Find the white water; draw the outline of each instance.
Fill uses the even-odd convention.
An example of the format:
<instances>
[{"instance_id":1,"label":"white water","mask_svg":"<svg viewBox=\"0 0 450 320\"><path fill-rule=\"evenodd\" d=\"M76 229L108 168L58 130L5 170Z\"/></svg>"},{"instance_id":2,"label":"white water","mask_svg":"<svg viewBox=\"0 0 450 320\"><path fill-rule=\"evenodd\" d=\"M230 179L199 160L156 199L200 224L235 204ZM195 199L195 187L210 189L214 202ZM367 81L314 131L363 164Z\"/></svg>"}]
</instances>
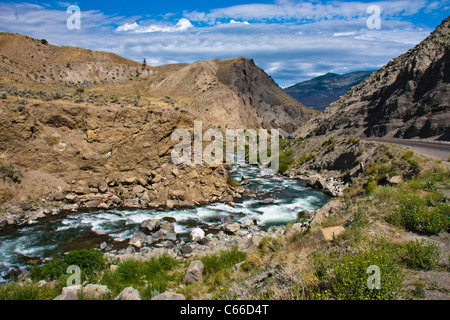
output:
<instances>
[{"instance_id":1,"label":"white water","mask_svg":"<svg viewBox=\"0 0 450 320\"><path fill-rule=\"evenodd\" d=\"M131 237L143 221L152 218L162 219L168 217L176 219L175 230L179 237L187 236L192 228L201 227L207 231L209 227L219 224L224 217L231 215L235 221L242 222L249 218L254 220L260 226L278 225L296 221L298 212L305 210L311 211L319 208L329 201L329 197L320 192L307 189L304 183L299 181L276 176L261 177L264 173L264 169L260 170L255 167L246 169L238 167L233 176L239 181L244 176L250 177L248 186L259 191L267 192L269 197L274 199L274 204L264 205L260 204L261 200L252 199L236 200L235 208L225 203L216 203L192 209L179 209L163 211L153 210L99 210L87 213L77 213L53 220L23 227L17 230L0 234L0 283L12 267L23 268L28 260L35 258L50 258L70 250L90 247L106 239L92 235L92 231L104 231L109 237L110 241L125 241Z\"/></svg>"}]
</instances>

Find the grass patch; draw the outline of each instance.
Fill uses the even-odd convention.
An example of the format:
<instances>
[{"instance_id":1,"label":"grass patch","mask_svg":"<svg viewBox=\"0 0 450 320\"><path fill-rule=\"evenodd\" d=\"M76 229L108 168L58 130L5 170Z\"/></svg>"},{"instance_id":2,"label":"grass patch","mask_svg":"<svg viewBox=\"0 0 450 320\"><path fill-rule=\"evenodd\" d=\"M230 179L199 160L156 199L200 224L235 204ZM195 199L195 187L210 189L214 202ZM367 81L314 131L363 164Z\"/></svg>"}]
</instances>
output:
<instances>
[{"instance_id":1,"label":"grass patch","mask_svg":"<svg viewBox=\"0 0 450 320\"><path fill-rule=\"evenodd\" d=\"M420 269L427 270L431 270L435 268L438 264L440 259L440 249L438 243L426 241L422 239L421 241L417 240L413 241L411 240L406 246L407 256L405 257L409 266Z\"/></svg>"}]
</instances>

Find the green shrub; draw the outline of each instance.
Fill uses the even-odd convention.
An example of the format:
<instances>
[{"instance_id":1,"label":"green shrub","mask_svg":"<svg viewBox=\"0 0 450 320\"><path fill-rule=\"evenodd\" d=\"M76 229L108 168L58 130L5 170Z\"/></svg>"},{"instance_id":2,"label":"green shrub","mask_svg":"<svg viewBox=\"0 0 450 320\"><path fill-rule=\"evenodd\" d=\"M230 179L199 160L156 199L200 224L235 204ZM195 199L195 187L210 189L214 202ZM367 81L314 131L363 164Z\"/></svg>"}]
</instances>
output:
<instances>
[{"instance_id":1,"label":"green shrub","mask_svg":"<svg viewBox=\"0 0 450 320\"><path fill-rule=\"evenodd\" d=\"M292 164L293 162L294 164L294 158L292 157L292 153L293 153L292 149L290 149L285 152L281 151L279 154L279 172L282 173L286 172Z\"/></svg>"},{"instance_id":2,"label":"green shrub","mask_svg":"<svg viewBox=\"0 0 450 320\"><path fill-rule=\"evenodd\" d=\"M232 176L228 174L227 177L227 184L230 186L238 186L240 185L239 181L238 181L232 177Z\"/></svg>"},{"instance_id":3,"label":"green shrub","mask_svg":"<svg viewBox=\"0 0 450 320\"><path fill-rule=\"evenodd\" d=\"M340 262L336 263L333 269L334 275L331 280L335 296L339 299L350 300L381 300L396 299L402 291L403 276L401 272L401 268L397 263L395 256L388 251L384 250L378 250L372 248L355 255L347 254L343 256ZM380 281L381 289L368 289L368 283L369 275L367 272L369 266L379 266L381 274Z\"/></svg>"},{"instance_id":4,"label":"green shrub","mask_svg":"<svg viewBox=\"0 0 450 320\"><path fill-rule=\"evenodd\" d=\"M157 257L153 257L149 260L142 261L132 260L126 260L118 264L117 270L113 272L107 270L101 280L101 283L108 286L112 290L114 294L118 294L126 287L132 286L139 290L143 299L150 299L154 296L165 291L169 286L171 282L181 283L182 273L171 272L180 264L175 258L166 255L162 255Z\"/></svg>"},{"instance_id":5,"label":"green shrub","mask_svg":"<svg viewBox=\"0 0 450 320\"><path fill-rule=\"evenodd\" d=\"M11 163L8 163L0 165L0 174L2 174L4 180L8 178L9 179L15 183L20 183L22 178L22 173L14 168L14 165Z\"/></svg>"},{"instance_id":6,"label":"green shrub","mask_svg":"<svg viewBox=\"0 0 450 320\"><path fill-rule=\"evenodd\" d=\"M414 154L414 152L412 151L407 151L406 153L401 156L401 159L406 161L412 158Z\"/></svg>"},{"instance_id":7,"label":"green shrub","mask_svg":"<svg viewBox=\"0 0 450 320\"><path fill-rule=\"evenodd\" d=\"M429 209L425 200L416 196L408 196L401 199L399 207L397 211L397 217L394 217L394 220L407 230L422 232L428 234L434 234L436 235L448 229L450 209L448 204L442 204L436 207Z\"/></svg>"},{"instance_id":8,"label":"green shrub","mask_svg":"<svg viewBox=\"0 0 450 320\"><path fill-rule=\"evenodd\" d=\"M245 260L247 254L241 251L237 247L233 247L232 249L226 250L219 251L219 252L207 255L201 258L201 260L204 266L204 271L206 275L211 275L218 272L226 269L230 269L236 264Z\"/></svg>"},{"instance_id":9,"label":"green shrub","mask_svg":"<svg viewBox=\"0 0 450 320\"><path fill-rule=\"evenodd\" d=\"M13 301L22 300L51 300L60 294L60 292L57 288L53 288L49 286L45 286L40 288L35 284L28 284L8 283L8 284L0 286L0 300L15 300Z\"/></svg>"},{"instance_id":10,"label":"green shrub","mask_svg":"<svg viewBox=\"0 0 450 320\"><path fill-rule=\"evenodd\" d=\"M377 181L371 181L369 182L368 182L365 188L365 193L368 194L368 195L373 193L376 189L378 184L377 185Z\"/></svg>"},{"instance_id":11,"label":"green shrub","mask_svg":"<svg viewBox=\"0 0 450 320\"><path fill-rule=\"evenodd\" d=\"M30 270L31 275L33 280L53 280L57 279L66 273L67 269L69 265L60 258L55 258L40 266L33 266Z\"/></svg>"},{"instance_id":12,"label":"green shrub","mask_svg":"<svg viewBox=\"0 0 450 320\"><path fill-rule=\"evenodd\" d=\"M103 256L99 251L83 249L84 250L78 250L72 251L65 257L65 261L69 266L72 265L78 266L87 276L94 274L94 272L102 270L105 266L105 262Z\"/></svg>"},{"instance_id":13,"label":"green shrub","mask_svg":"<svg viewBox=\"0 0 450 320\"><path fill-rule=\"evenodd\" d=\"M439 244L433 242L429 242L422 239L421 241L417 240L411 241L406 245L407 253L406 259L411 267L414 267L427 270L430 270L435 268L439 262L440 256L440 251Z\"/></svg>"}]
</instances>

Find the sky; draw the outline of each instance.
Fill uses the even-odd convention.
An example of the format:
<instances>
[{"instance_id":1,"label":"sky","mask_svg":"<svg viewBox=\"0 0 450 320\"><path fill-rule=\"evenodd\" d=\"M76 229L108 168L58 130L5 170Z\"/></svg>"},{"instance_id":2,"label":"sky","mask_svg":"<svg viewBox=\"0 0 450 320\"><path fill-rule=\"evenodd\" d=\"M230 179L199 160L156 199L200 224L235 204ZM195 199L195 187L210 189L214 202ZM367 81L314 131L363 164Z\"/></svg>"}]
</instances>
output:
<instances>
[{"instance_id":1,"label":"sky","mask_svg":"<svg viewBox=\"0 0 450 320\"><path fill-rule=\"evenodd\" d=\"M376 70L422 41L450 14L450 0L334 1L306 0L229 0L211 1L201 0L179 1L112 0L90 1L81 0L72 2L48 0L40 1L0 1L0 31L23 34L40 39L44 39L55 45L67 45L111 52L141 62L145 58L148 65L159 65L171 63L191 63L197 61L232 58L242 56L252 59L283 88L330 72L342 74L357 71ZM79 13L66 11L70 5L75 5L80 9Z\"/></svg>"}]
</instances>

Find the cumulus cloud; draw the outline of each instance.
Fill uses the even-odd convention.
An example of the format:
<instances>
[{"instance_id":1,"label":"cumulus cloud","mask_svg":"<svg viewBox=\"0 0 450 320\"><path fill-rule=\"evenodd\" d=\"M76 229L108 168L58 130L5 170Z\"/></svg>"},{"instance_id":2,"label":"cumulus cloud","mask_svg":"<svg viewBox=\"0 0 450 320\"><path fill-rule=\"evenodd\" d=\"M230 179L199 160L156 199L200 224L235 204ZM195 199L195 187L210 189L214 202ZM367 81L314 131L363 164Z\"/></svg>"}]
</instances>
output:
<instances>
[{"instance_id":1,"label":"cumulus cloud","mask_svg":"<svg viewBox=\"0 0 450 320\"><path fill-rule=\"evenodd\" d=\"M418 26L403 19L383 19L381 30L368 30L364 15L369 4L356 2L329 2L328 4L291 1L287 0L268 4L253 4L216 9L205 12L187 12L171 15L170 19L156 19L107 15L98 11L82 11L82 30L69 30L65 27L68 16L65 10L48 8L40 6L34 7L20 6L16 4L0 4L0 31L23 33L39 39L45 38L52 44L77 46L90 49L112 52L140 62L145 56L148 63L154 65L183 62L189 63L201 60L224 59L244 56L251 58L281 85L286 86L329 72L342 73L363 70L374 70L403 53L428 36L432 29L422 25ZM392 12L406 14L420 10L422 1L416 2L396 0L389 2ZM281 19L292 19L293 18L318 20L285 23ZM430 8L436 7L430 2Z\"/></svg>"},{"instance_id":2,"label":"cumulus cloud","mask_svg":"<svg viewBox=\"0 0 450 320\"><path fill-rule=\"evenodd\" d=\"M269 20L282 21L317 21L329 19L353 19L367 16L367 9L369 5L378 5L382 11L382 14L387 17L393 17L401 15L409 16L416 13L422 9L426 8L428 4L428 0L419 0L411 1L407 0L377 1L370 3L350 1L312 2L306 1L284 0L279 0L272 4L248 4L238 5L222 8L213 9L208 12L200 12L196 11L183 13L185 16L193 21L198 21L212 23L226 19L235 19L251 21L265 21Z\"/></svg>"},{"instance_id":3,"label":"cumulus cloud","mask_svg":"<svg viewBox=\"0 0 450 320\"><path fill-rule=\"evenodd\" d=\"M144 25L140 25L136 22L132 23L133 24L127 23L119 26L116 30L120 32L126 32L131 31L137 33L142 33L165 32L181 32L189 29L193 27L193 26L189 20L185 18L181 18L176 25L169 25L151 24L146 26Z\"/></svg>"}]
</instances>

